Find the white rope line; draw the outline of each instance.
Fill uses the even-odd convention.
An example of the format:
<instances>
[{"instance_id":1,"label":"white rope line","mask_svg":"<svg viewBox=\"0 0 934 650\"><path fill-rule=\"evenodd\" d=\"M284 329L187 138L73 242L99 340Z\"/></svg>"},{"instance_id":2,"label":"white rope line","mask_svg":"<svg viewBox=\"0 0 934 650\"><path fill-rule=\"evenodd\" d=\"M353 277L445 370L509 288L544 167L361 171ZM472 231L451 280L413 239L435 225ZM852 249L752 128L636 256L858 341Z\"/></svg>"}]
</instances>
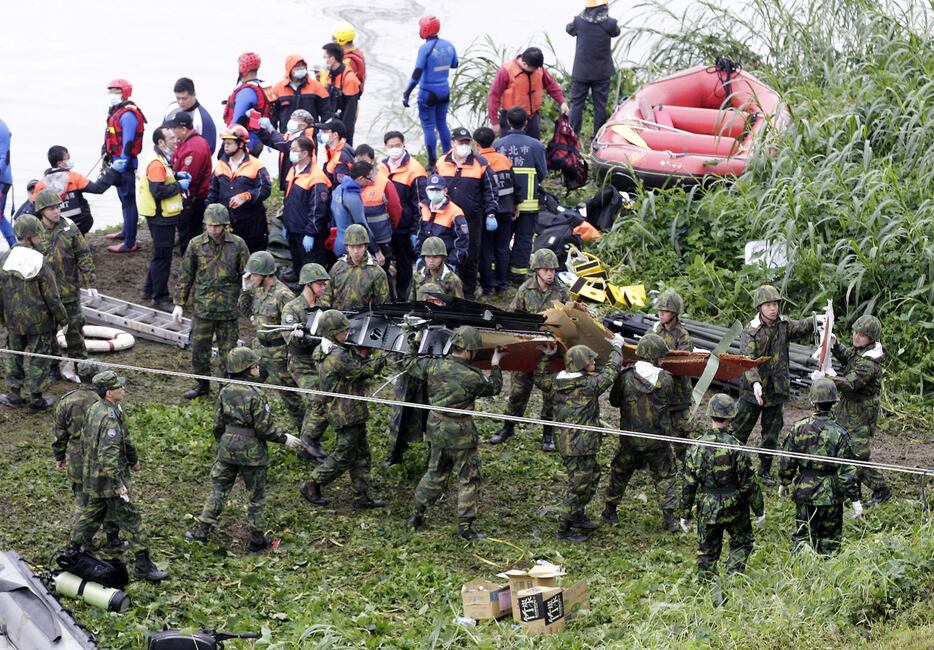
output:
<instances>
[{"instance_id":1,"label":"white rope line","mask_svg":"<svg viewBox=\"0 0 934 650\"><path fill-rule=\"evenodd\" d=\"M262 389L281 391L339 399L348 399L370 403L413 408L454 415L478 417L520 423L589 431L623 437L645 439L676 444L743 451L753 454L792 458L916 475L934 477L934 469L840 458L786 451L781 449L771 449L686 438L588 425L565 423L521 416L515 416L449 407L442 407L363 395L356 395L226 378L200 375L193 373L135 366L94 360L95 367L108 368L188 379L209 381L224 384L244 385ZM66 357L0 348L0 353L57 361L74 362L82 361Z\"/></svg>"}]
</instances>

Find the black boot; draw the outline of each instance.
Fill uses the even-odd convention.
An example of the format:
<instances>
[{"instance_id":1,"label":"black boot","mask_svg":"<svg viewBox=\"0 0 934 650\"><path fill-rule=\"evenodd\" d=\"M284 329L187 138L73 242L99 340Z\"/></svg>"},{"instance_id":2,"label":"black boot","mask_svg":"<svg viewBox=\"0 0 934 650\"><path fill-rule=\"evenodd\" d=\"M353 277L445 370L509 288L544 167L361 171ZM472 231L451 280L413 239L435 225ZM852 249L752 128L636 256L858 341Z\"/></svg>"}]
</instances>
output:
<instances>
[{"instance_id":1,"label":"black boot","mask_svg":"<svg viewBox=\"0 0 934 650\"><path fill-rule=\"evenodd\" d=\"M167 571L160 570L151 560L147 550L137 552L135 558L134 576L143 579L154 582L159 582L166 579L168 575Z\"/></svg>"},{"instance_id":2,"label":"black boot","mask_svg":"<svg viewBox=\"0 0 934 650\"><path fill-rule=\"evenodd\" d=\"M604 521L610 524L617 524L619 521L616 504L607 502L601 517Z\"/></svg>"},{"instance_id":3,"label":"black boot","mask_svg":"<svg viewBox=\"0 0 934 650\"><path fill-rule=\"evenodd\" d=\"M502 428L488 440L489 443L495 445L503 443L514 435L515 423L508 421L504 423Z\"/></svg>"},{"instance_id":4,"label":"black boot","mask_svg":"<svg viewBox=\"0 0 934 650\"><path fill-rule=\"evenodd\" d=\"M101 549L104 553L113 554L119 553L127 549L129 545L126 541L120 539L119 532L108 532L106 536L106 540Z\"/></svg>"},{"instance_id":5,"label":"black boot","mask_svg":"<svg viewBox=\"0 0 934 650\"><path fill-rule=\"evenodd\" d=\"M600 524L597 522L589 518L583 510L574 514L571 523L572 527L582 530L595 530L600 528Z\"/></svg>"},{"instance_id":6,"label":"black boot","mask_svg":"<svg viewBox=\"0 0 934 650\"><path fill-rule=\"evenodd\" d=\"M423 511L416 510L410 517L407 521L407 527L416 530L420 528L424 523Z\"/></svg>"},{"instance_id":7,"label":"black boot","mask_svg":"<svg viewBox=\"0 0 934 650\"><path fill-rule=\"evenodd\" d=\"M777 484L775 480L771 475L772 460L772 456L765 456L760 458L759 478L763 485L773 487Z\"/></svg>"},{"instance_id":8,"label":"black boot","mask_svg":"<svg viewBox=\"0 0 934 650\"><path fill-rule=\"evenodd\" d=\"M677 533L681 531L680 527L680 523L678 519L671 510L663 510L663 516L664 526L667 532L673 533Z\"/></svg>"},{"instance_id":9,"label":"black boot","mask_svg":"<svg viewBox=\"0 0 934 650\"><path fill-rule=\"evenodd\" d=\"M327 505L328 500L321 495L321 486L313 480L307 480L300 488L300 492L303 497L311 503L318 506L322 506Z\"/></svg>"},{"instance_id":10,"label":"black boot","mask_svg":"<svg viewBox=\"0 0 934 650\"><path fill-rule=\"evenodd\" d=\"M463 520L459 522L456 535L461 538L468 541L472 541L486 538L488 535L475 531L473 528L473 522L472 518L467 520Z\"/></svg>"},{"instance_id":11,"label":"black boot","mask_svg":"<svg viewBox=\"0 0 934 650\"><path fill-rule=\"evenodd\" d=\"M554 441L554 429L550 426L544 426L541 444L542 451L552 452L556 449Z\"/></svg>"},{"instance_id":12,"label":"black boot","mask_svg":"<svg viewBox=\"0 0 934 650\"><path fill-rule=\"evenodd\" d=\"M886 484L884 486L874 491L870 497L866 502L865 506L870 507L875 506L885 502L892 498L892 494L890 489Z\"/></svg>"},{"instance_id":13,"label":"black boot","mask_svg":"<svg viewBox=\"0 0 934 650\"><path fill-rule=\"evenodd\" d=\"M386 502L382 500L374 499L368 496L367 496L354 500L351 507L355 510L376 509L381 508L386 506Z\"/></svg>"},{"instance_id":14,"label":"black boot","mask_svg":"<svg viewBox=\"0 0 934 650\"><path fill-rule=\"evenodd\" d=\"M195 387L182 394L185 399L194 399L198 397L208 395L209 393L209 380L198 379Z\"/></svg>"},{"instance_id":15,"label":"black boot","mask_svg":"<svg viewBox=\"0 0 934 650\"><path fill-rule=\"evenodd\" d=\"M263 534L261 531L253 530L247 543L246 547L249 552L259 552L269 547L272 543L272 538Z\"/></svg>"},{"instance_id":16,"label":"black boot","mask_svg":"<svg viewBox=\"0 0 934 650\"><path fill-rule=\"evenodd\" d=\"M21 396L17 393L9 392L4 394L0 394L0 403L8 407L15 408L23 407L25 403Z\"/></svg>"},{"instance_id":17,"label":"black boot","mask_svg":"<svg viewBox=\"0 0 934 650\"><path fill-rule=\"evenodd\" d=\"M27 405L28 408L33 411L41 411L46 410L53 405L54 401L51 397L47 397L40 393L33 393L31 401Z\"/></svg>"},{"instance_id":18,"label":"black boot","mask_svg":"<svg viewBox=\"0 0 934 650\"><path fill-rule=\"evenodd\" d=\"M200 521L194 530L185 532L185 536L189 541L206 542L211 529L210 525Z\"/></svg>"},{"instance_id":19,"label":"black boot","mask_svg":"<svg viewBox=\"0 0 934 650\"><path fill-rule=\"evenodd\" d=\"M555 538L559 540L579 543L587 541L587 536L572 529L572 521L562 519L559 524L558 530L556 533Z\"/></svg>"}]
</instances>

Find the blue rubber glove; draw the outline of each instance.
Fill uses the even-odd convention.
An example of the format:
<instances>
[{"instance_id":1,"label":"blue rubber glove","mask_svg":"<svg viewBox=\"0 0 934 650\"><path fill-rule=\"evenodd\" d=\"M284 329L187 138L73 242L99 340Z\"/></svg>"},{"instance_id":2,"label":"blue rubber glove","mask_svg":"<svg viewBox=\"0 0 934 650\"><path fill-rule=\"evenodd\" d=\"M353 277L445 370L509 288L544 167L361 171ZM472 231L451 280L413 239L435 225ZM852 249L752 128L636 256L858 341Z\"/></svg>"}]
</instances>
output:
<instances>
[{"instance_id":1,"label":"blue rubber glove","mask_svg":"<svg viewBox=\"0 0 934 650\"><path fill-rule=\"evenodd\" d=\"M410 97L408 94L404 94L403 97L402 101L402 105L407 109L410 105Z\"/></svg>"},{"instance_id":2,"label":"blue rubber glove","mask_svg":"<svg viewBox=\"0 0 934 650\"><path fill-rule=\"evenodd\" d=\"M126 159L118 159L113 161L111 167L117 172L122 174L126 170L128 162Z\"/></svg>"},{"instance_id":3,"label":"blue rubber glove","mask_svg":"<svg viewBox=\"0 0 934 650\"><path fill-rule=\"evenodd\" d=\"M180 178L179 180L178 178L178 183L181 187L183 191L187 191L189 187L191 182L191 178Z\"/></svg>"},{"instance_id":4,"label":"blue rubber glove","mask_svg":"<svg viewBox=\"0 0 934 650\"><path fill-rule=\"evenodd\" d=\"M192 178L190 173L186 171L180 171L175 173L175 176L177 180L185 179L189 179L190 180Z\"/></svg>"},{"instance_id":5,"label":"blue rubber glove","mask_svg":"<svg viewBox=\"0 0 934 650\"><path fill-rule=\"evenodd\" d=\"M264 117L259 120L259 124L260 128L267 132L273 132L274 128L269 118Z\"/></svg>"},{"instance_id":6,"label":"blue rubber glove","mask_svg":"<svg viewBox=\"0 0 934 650\"><path fill-rule=\"evenodd\" d=\"M486 230L490 232L497 230L498 224L496 217L493 215L488 215L486 218Z\"/></svg>"},{"instance_id":7,"label":"blue rubber glove","mask_svg":"<svg viewBox=\"0 0 934 650\"><path fill-rule=\"evenodd\" d=\"M288 232L285 226L283 226L282 229L282 234L283 238L287 238L288 236Z\"/></svg>"},{"instance_id":8,"label":"blue rubber glove","mask_svg":"<svg viewBox=\"0 0 934 650\"><path fill-rule=\"evenodd\" d=\"M418 233L414 233L410 235L410 239L413 249L416 249L418 238ZM418 253L417 249L415 253Z\"/></svg>"},{"instance_id":9,"label":"blue rubber glove","mask_svg":"<svg viewBox=\"0 0 934 650\"><path fill-rule=\"evenodd\" d=\"M302 243L305 253L310 253L314 244L315 239L314 236L307 235L303 237Z\"/></svg>"}]
</instances>

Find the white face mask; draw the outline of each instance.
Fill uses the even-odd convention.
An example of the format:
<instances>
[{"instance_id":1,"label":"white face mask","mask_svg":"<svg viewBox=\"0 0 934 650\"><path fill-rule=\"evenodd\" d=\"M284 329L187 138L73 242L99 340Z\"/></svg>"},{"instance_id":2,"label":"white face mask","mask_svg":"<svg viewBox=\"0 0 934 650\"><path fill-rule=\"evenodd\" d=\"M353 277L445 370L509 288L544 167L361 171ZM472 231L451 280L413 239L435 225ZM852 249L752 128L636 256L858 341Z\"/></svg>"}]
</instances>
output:
<instances>
[{"instance_id":1,"label":"white face mask","mask_svg":"<svg viewBox=\"0 0 934 650\"><path fill-rule=\"evenodd\" d=\"M292 151L290 151L289 155L289 159L290 161L293 165L298 163L300 158L300 152Z\"/></svg>"},{"instance_id":2,"label":"white face mask","mask_svg":"<svg viewBox=\"0 0 934 650\"><path fill-rule=\"evenodd\" d=\"M443 190L437 190L429 189L425 191L430 202L436 204L440 202L444 199L445 194Z\"/></svg>"},{"instance_id":3,"label":"white face mask","mask_svg":"<svg viewBox=\"0 0 934 650\"><path fill-rule=\"evenodd\" d=\"M287 123L287 129L289 133L296 133L300 131L301 127L299 122L290 119Z\"/></svg>"},{"instance_id":4,"label":"white face mask","mask_svg":"<svg viewBox=\"0 0 934 650\"><path fill-rule=\"evenodd\" d=\"M74 166L74 164L73 160L69 159L69 160L63 162L62 168L66 170L72 170Z\"/></svg>"},{"instance_id":5,"label":"white face mask","mask_svg":"<svg viewBox=\"0 0 934 650\"><path fill-rule=\"evenodd\" d=\"M470 144L457 144L454 148L455 154L460 158L466 158L470 154L472 150Z\"/></svg>"},{"instance_id":6,"label":"white face mask","mask_svg":"<svg viewBox=\"0 0 934 650\"><path fill-rule=\"evenodd\" d=\"M405 152L404 148L400 147L395 147L387 149L387 154L390 159L395 161L401 159Z\"/></svg>"},{"instance_id":7,"label":"white face mask","mask_svg":"<svg viewBox=\"0 0 934 650\"><path fill-rule=\"evenodd\" d=\"M301 80L307 77L307 69L303 68L296 68L292 70L292 75L294 79Z\"/></svg>"},{"instance_id":8,"label":"white face mask","mask_svg":"<svg viewBox=\"0 0 934 650\"><path fill-rule=\"evenodd\" d=\"M119 104L123 101L122 94L109 93L108 98L109 106L115 106Z\"/></svg>"}]
</instances>

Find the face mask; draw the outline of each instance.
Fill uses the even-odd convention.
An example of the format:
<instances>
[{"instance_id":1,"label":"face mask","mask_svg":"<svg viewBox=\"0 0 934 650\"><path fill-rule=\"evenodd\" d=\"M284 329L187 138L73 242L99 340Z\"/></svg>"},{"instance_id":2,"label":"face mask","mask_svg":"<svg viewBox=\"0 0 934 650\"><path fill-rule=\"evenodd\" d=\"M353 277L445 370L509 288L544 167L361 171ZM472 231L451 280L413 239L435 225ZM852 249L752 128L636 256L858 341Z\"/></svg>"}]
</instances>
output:
<instances>
[{"instance_id":1,"label":"face mask","mask_svg":"<svg viewBox=\"0 0 934 650\"><path fill-rule=\"evenodd\" d=\"M470 154L472 150L470 144L457 144L454 148L456 155L460 158L466 158Z\"/></svg>"},{"instance_id":2,"label":"face mask","mask_svg":"<svg viewBox=\"0 0 934 650\"><path fill-rule=\"evenodd\" d=\"M318 142L325 145L329 143L329 138L324 135L324 133L320 132L316 135L316 137Z\"/></svg>"},{"instance_id":3,"label":"face mask","mask_svg":"<svg viewBox=\"0 0 934 650\"><path fill-rule=\"evenodd\" d=\"M398 160L402 158L405 152L403 147L395 147L387 150L388 157L392 160Z\"/></svg>"},{"instance_id":4,"label":"face mask","mask_svg":"<svg viewBox=\"0 0 934 650\"><path fill-rule=\"evenodd\" d=\"M289 155L289 159L290 161L293 165L298 163L300 158L300 152L292 151L290 151Z\"/></svg>"},{"instance_id":5,"label":"face mask","mask_svg":"<svg viewBox=\"0 0 934 650\"><path fill-rule=\"evenodd\" d=\"M306 78L307 74L307 69L303 68L297 68L292 70L292 74L293 78L299 80Z\"/></svg>"},{"instance_id":6,"label":"face mask","mask_svg":"<svg viewBox=\"0 0 934 650\"><path fill-rule=\"evenodd\" d=\"M108 98L109 106L115 106L119 104L123 101L121 94L117 94L109 93Z\"/></svg>"},{"instance_id":7,"label":"face mask","mask_svg":"<svg viewBox=\"0 0 934 650\"><path fill-rule=\"evenodd\" d=\"M444 197L444 190L426 190L426 193L430 202L434 203L438 203L442 201Z\"/></svg>"},{"instance_id":8,"label":"face mask","mask_svg":"<svg viewBox=\"0 0 934 650\"><path fill-rule=\"evenodd\" d=\"M69 160L65 161L63 167L63 169L68 170L72 170L74 166L74 164L73 160L69 159Z\"/></svg>"},{"instance_id":9,"label":"face mask","mask_svg":"<svg viewBox=\"0 0 934 650\"><path fill-rule=\"evenodd\" d=\"M287 129L289 133L296 133L301 130L300 123L294 120L289 119L287 123Z\"/></svg>"}]
</instances>

